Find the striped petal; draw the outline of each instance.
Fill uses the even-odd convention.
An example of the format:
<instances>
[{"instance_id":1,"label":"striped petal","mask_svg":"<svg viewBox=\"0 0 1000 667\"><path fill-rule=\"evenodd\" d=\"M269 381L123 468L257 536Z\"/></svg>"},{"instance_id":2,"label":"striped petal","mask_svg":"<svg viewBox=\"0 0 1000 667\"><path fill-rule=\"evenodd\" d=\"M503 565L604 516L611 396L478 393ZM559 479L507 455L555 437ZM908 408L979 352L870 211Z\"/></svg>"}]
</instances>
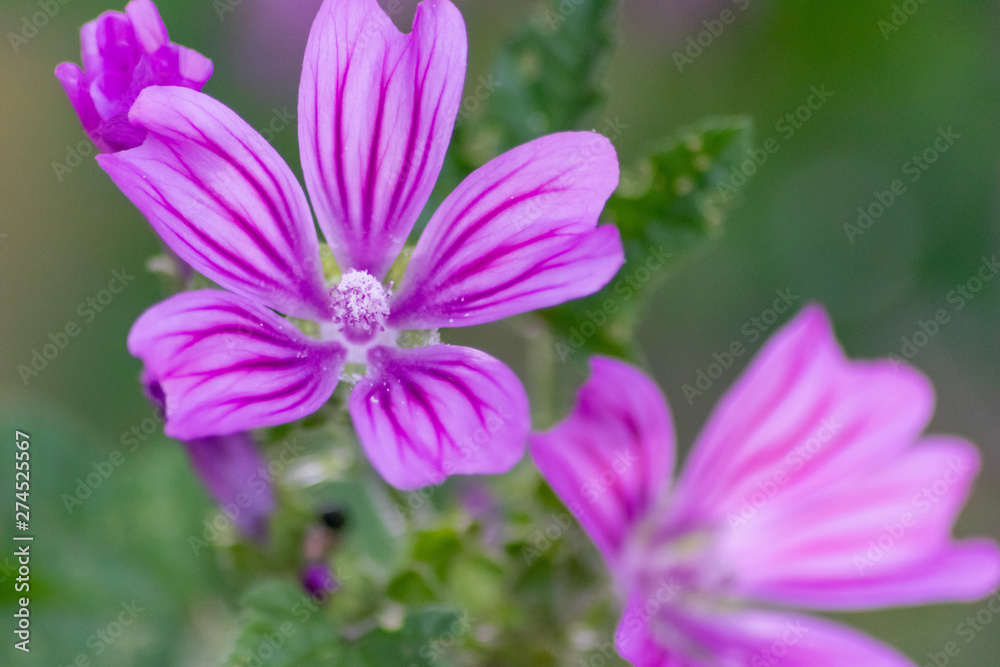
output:
<instances>
[{"instance_id":1,"label":"striped petal","mask_svg":"<svg viewBox=\"0 0 1000 667\"><path fill-rule=\"evenodd\" d=\"M933 389L923 376L905 367L894 368L890 362L849 362L839 347L825 313L818 306L809 306L773 337L720 402L695 445L678 484L675 512L692 514L696 519L715 520L746 511L748 505L760 504L760 495L786 497L801 487L813 488L894 462L918 440L933 410Z\"/></svg>"},{"instance_id":2,"label":"striped petal","mask_svg":"<svg viewBox=\"0 0 1000 667\"><path fill-rule=\"evenodd\" d=\"M680 610L661 603L655 594L645 595L637 594L632 597L616 634L616 644L620 654L636 667L917 667L914 663L892 648L849 627L814 617L749 610L740 612L698 615L692 610Z\"/></svg>"},{"instance_id":3,"label":"striped petal","mask_svg":"<svg viewBox=\"0 0 1000 667\"><path fill-rule=\"evenodd\" d=\"M872 471L861 468L835 483L823 484L761 507L726 543L732 562L739 563L739 576L733 592L749 598L818 609L857 609L951 601L971 601L986 596L1000 584L1000 550L995 543L983 539L953 543L949 534L966 500L979 469L979 458L974 445L955 439L936 437L924 441L891 465Z\"/></svg>"},{"instance_id":4,"label":"striped petal","mask_svg":"<svg viewBox=\"0 0 1000 667\"><path fill-rule=\"evenodd\" d=\"M460 103L466 65L467 47L464 23L458 10L447 0L426 0L418 5L411 34L401 34L375 0L326 0L314 22L306 51L299 96L299 131L301 158L307 186L321 227L343 270L363 270L381 278L395 259L427 200L442 165Z\"/></svg>"},{"instance_id":5,"label":"striped petal","mask_svg":"<svg viewBox=\"0 0 1000 667\"><path fill-rule=\"evenodd\" d=\"M448 197L430 221L418 243L392 307L391 324L401 328L431 328L474 325L557 304L594 293L610 281L625 260L617 227L610 225L595 227L600 213L618 182L619 170L615 150L606 138L590 131L548 135L507 152L473 173Z\"/></svg>"},{"instance_id":6,"label":"striped petal","mask_svg":"<svg viewBox=\"0 0 1000 667\"><path fill-rule=\"evenodd\" d=\"M314 341L268 309L243 297L213 289L178 294L147 310L134 325L128 337L128 350L146 364L145 380L164 394L167 435L182 440L227 435L256 428L286 423L306 416L320 407L334 392L346 355L340 344Z\"/></svg>"},{"instance_id":7,"label":"striped petal","mask_svg":"<svg viewBox=\"0 0 1000 667\"><path fill-rule=\"evenodd\" d=\"M363 447L370 461L386 481L400 489L413 489L440 483L452 474L492 474L505 472L521 459L530 425L527 397L518 378L501 362L477 350L457 346L438 345L425 348L409 349L375 348L369 352L369 374L355 387L350 400L350 412Z\"/></svg>"},{"instance_id":8,"label":"striped petal","mask_svg":"<svg viewBox=\"0 0 1000 667\"><path fill-rule=\"evenodd\" d=\"M674 455L674 444L672 422L665 399L655 383L638 370L624 363L608 358L596 357L591 360L592 376L580 390L573 412L553 430L531 436L531 454L537 466L555 492L575 515L614 569L620 550L638 521L652 509L669 487Z\"/></svg>"},{"instance_id":9,"label":"striped petal","mask_svg":"<svg viewBox=\"0 0 1000 667\"><path fill-rule=\"evenodd\" d=\"M149 221L168 246L188 264L222 286L288 314L311 319L323 319L332 313L321 269L318 240L305 195L287 165L266 141L228 108L206 95L181 87L153 87L142 92L129 115L130 121L148 131L147 140L136 149L98 156L100 164Z\"/></svg>"}]
</instances>

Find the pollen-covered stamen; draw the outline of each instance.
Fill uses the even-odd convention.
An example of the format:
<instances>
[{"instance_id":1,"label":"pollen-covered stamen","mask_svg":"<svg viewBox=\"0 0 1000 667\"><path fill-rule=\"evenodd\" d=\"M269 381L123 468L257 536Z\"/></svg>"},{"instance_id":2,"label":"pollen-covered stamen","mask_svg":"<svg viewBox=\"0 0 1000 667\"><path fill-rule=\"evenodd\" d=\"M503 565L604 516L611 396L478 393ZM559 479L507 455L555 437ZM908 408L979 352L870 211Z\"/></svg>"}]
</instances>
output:
<instances>
[{"instance_id":1,"label":"pollen-covered stamen","mask_svg":"<svg viewBox=\"0 0 1000 667\"><path fill-rule=\"evenodd\" d=\"M352 342L366 342L385 328L385 321L389 313L388 299L389 293L375 277L364 271L350 271L343 275L339 283L333 290L333 301L334 321L340 325L340 331Z\"/></svg>"}]
</instances>

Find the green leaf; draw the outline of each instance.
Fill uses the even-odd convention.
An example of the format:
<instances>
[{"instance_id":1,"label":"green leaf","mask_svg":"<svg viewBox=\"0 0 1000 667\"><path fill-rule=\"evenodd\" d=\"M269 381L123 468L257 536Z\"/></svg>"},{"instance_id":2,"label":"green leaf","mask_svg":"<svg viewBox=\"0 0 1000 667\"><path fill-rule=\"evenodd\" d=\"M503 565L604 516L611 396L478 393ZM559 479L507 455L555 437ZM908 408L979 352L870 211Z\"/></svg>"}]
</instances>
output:
<instances>
[{"instance_id":1,"label":"green leaf","mask_svg":"<svg viewBox=\"0 0 1000 667\"><path fill-rule=\"evenodd\" d=\"M426 607L409 614L399 630L376 629L364 635L351 649L350 658L342 663L345 667L385 667L389 666L412 667L447 667L455 663L449 657L457 654L457 647L469 632L472 620L468 615L451 609L439 607Z\"/></svg>"},{"instance_id":2,"label":"green leaf","mask_svg":"<svg viewBox=\"0 0 1000 667\"><path fill-rule=\"evenodd\" d=\"M226 667L247 667L263 663L270 667L292 667L309 664L339 664L344 652L335 627L326 621L322 608L293 584L286 582L271 580L259 584L243 597L243 624L233 650L225 663Z\"/></svg>"},{"instance_id":3,"label":"green leaf","mask_svg":"<svg viewBox=\"0 0 1000 667\"><path fill-rule=\"evenodd\" d=\"M438 597L423 575L415 570L406 570L395 576L390 582L387 588L387 594L389 598L404 604L411 605L423 604L436 601Z\"/></svg>"},{"instance_id":4,"label":"green leaf","mask_svg":"<svg viewBox=\"0 0 1000 667\"><path fill-rule=\"evenodd\" d=\"M441 581L446 581L452 562L462 549L462 540L452 528L442 528L435 530L422 532L417 535L413 550L413 556L416 560L426 563L432 567L435 573Z\"/></svg>"},{"instance_id":5,"label":"green leaf","mask_svg":"<svg viewBox=\"0 0 1000 667\"><path fill-rule=\"evenodd\" d=\"M556 355L562 362L573 356L582 360L589 354L598 353L627 358L635 356L631 346L644 298L666 279L670 268L705 241L720 235L725 215L735 199L723 190L732 170L746 155L751 143L752 129L749 119L736 118L711 118L677 132L635 168L624 173L620 187L609 201L606 210L621 232L626 254L626 263L609 285L595 295L543 311L541 315L554 330Z\"/></svg>"},{"instance_id":6,"label":"green leaf","mask_svg":"<svg viewBox=\"0 0 1000 667\"><path fill-rule=\"evenodd\" d=\"M603 99L599 84L602 65L611 49L616 4L615 0L545 0L506 40L488 73L468 86L456 129L456 142L460 155L453 155L465 172L506 150L552 132L585 128ZM481 117L474 115L481 106L486 108Z\"/></svg>"},{"instance_id":7,"label":"green leaf","mask_svg":"<svg viewBox=\"0 0 1000 667\"><path fill-rule=\"evenodd\" d=\"M623 174L620 187L608 202L607 209L620 229L624 240L648 243L660 243L678 233L693 238L714 236L719 232L726 213L733 199L720 189L740 160L746 158L752 137L752 123L744 117L726 118L712 117L676 132L635 169Z\"/></svg>"}]
</instances>

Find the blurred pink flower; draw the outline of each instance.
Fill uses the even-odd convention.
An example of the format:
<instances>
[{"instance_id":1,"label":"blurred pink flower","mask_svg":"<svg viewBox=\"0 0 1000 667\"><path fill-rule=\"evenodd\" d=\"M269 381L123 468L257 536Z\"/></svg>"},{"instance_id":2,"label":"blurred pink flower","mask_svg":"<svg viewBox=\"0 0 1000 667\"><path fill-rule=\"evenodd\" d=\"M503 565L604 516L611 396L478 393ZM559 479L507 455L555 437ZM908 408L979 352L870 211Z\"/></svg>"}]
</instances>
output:
<instances>
[{"instance_id":1,"label":"blurred pink flower","mask_svg":"<svg viewBox=\"0 0 1000 667\"><path fill-rule=\"evenodd\" d=\"M675 446L668 407L653 381L623 362L597 357L572 415L550 432L532 437L532 455L552 488L577 516L606 559L627 608L615 638L620 653L638 667L697 666L903 667L913 664L889 647L839 624L780 609L858 610L949 601L969 601L988 595L1000 582L1000 550L985 538L954 542L949 533L980 465L975 446L955 437L921 435L932 414L933 390L923 376L885 361L849 362L838 347L823 309L812 305L776 334L718 406L696 444L675 487L670 486Z\"/></svg>"}]
</instances>

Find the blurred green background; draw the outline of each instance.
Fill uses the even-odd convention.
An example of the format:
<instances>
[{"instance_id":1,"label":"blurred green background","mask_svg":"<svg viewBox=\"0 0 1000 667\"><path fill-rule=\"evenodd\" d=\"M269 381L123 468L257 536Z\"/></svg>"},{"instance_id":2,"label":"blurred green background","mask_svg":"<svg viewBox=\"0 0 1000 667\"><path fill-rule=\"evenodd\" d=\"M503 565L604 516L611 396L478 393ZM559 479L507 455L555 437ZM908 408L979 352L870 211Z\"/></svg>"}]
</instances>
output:
<instances>
[{"instance_id":1,"label":"blurred green background","mask_svg":"<svg viewBox=\"0 0 1000 667\"><path fill-rule=\"evenodd\" d=\"M683 389L736 340L755 352L766 338L752 333L780 290L789 290L799 303L824 302L851 357L902 355L907 341L942 308L949 317L911 360L933 380L939 400L932 430L961 434L982 446L983 473L957 531L1000 537L1000 347L1000 278L993 277L959 310L952 291L976 275L983 260L1000 252L1000 66L1000 17L995 1L903 3L917 11L886 35L895 3L852 0L832 4L766 0L679 3L630 0L621 3L616 52L603 70L606 102L593 127L619 127L615 143L624 166L646 154L652 141L709 114L748 114L756 123L756 147L773 137L779 147L740 190L722 237L675 270L650 304L639 335L650 368L669 396L683 447L693 440L714 403L752 356L746 353L701 395L688 400ZM25 44L9 43L39 6L30 0L0 0L0 116L3 125L0 176L0 432L5 441L0 471L4 499L0 580L2 664L70 665L81 654L97 665L213 665L223 656L238 626L234 602L247 585L218 556L192 554L187 537L199 533L212 504L192 477L180 448L155 433L132 450L121 439L154 415L137 387L139 364L125 352L125 335L136 316L162 296L161 282L144 265L160 246L150 229L99 168L52 71L58 62L79 59L78 28L111 6L90 0L70 0ZM295 109L299 68L316 0L162 0L158 3L173 40L212 57L216 72L206 88L259 129ZM952 640L962 649L950 665L990 667L1000 664L1000 618L968 644L957 636L955 626L984 607L982 603L854 615L847 620L896 645L922 666ZM14 429L32 434L33 650L29 657L11 649L11 517ZM532 0L458 0L470 33L469 86L486 76L503 37L538 5ZM529 362L501 323L445 338L493 351L526 378ZM16 369L73 320L82 330L38 376L24 381ZM125 458L82 505L67 511L63 498L116 451ZM898 178L905 192L860 235L844 231ZM91 315L85 302L106 287L115 269L136 276L123 292ZM677 59L725 8L736 18L679 67ZM914 180L913 162L948 128L960 137ZM143 610L132 625L110 642L97 638L133 600ZM813 87L833 94L797 128L781 121L808 101ZM297 171L297 135L292 126L275 132L273 142ZM406 2L398 20L406 22L415 3Z\"/></svg>"}]
</instances>

